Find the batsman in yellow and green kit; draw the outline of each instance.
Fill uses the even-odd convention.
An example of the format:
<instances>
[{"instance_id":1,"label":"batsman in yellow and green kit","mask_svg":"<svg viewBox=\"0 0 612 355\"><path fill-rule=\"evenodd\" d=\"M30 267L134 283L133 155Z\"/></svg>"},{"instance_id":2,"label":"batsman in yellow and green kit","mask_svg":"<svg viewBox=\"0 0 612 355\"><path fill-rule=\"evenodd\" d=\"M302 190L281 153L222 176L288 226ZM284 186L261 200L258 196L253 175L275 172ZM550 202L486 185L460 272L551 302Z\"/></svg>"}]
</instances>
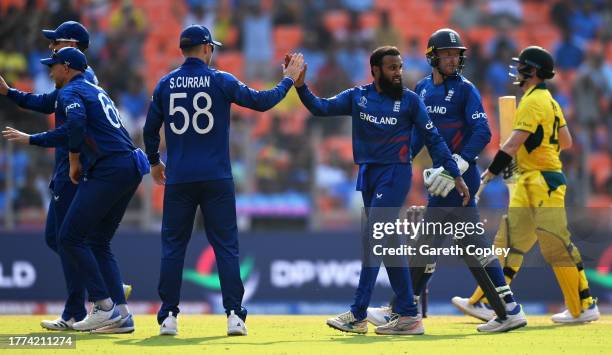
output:
<instances>
[{"instance_id":1,"label":"batsman in yellow and green kit","mask_svg":"<svg viewBox=\"0 0 612 355\"><path fill-rule=\"evenodd\" d=\"M508 214L504 216L494 242L497 247L511 248L508 256L501 261L508 284L512 281L522 264L523 256L538 241L544 259L551 265L564 297L567 310L551 317L554 323L584 323L599 319L599 311L590 293L580 253L571 240L568 228L564 200L567 187L559 155L561 150L571 147L572 139L561 109L548 90L544 81L554 76L554 64L552 56L541 47L531 46L524 49L518 57L512 59L518 63L515 84L521 87L524 94L518 106L513 125L513 132L482 176L484 183L512 165L514 155L516 160L516 184L511 191ZM492 313L481 291L478 287L470 299L454 297L452 303L465 313L481 319L487 318Z\"/></svg>"}]
</instances>

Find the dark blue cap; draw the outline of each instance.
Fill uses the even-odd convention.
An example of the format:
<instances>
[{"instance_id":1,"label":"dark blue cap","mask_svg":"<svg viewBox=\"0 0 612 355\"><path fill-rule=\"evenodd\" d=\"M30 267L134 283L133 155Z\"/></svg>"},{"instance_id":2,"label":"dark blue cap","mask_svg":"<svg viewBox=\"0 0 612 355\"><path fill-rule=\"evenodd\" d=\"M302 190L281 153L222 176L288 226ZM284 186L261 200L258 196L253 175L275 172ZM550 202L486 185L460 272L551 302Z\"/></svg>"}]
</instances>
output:
<instances>
[{"instance_id":1,"label":"dark blue cap","mask_svg":"<svg viewBox=\"0 0 612 355\"><path fill-rule=\"evenodd\" d=\"M180 39L180 48L186 48L202 44L211 44L221 46L221 42L213 40L210 31L206 27L199 25L190 25L181 32Z\"/></svg>"},{"instance_id":2,"label":"dark blue cap","mask_svg":"<svg viewBox=\"0 0 612 355\"><path fill-rule=\"evenodd\" d=\"M88 66L86 57L81 51L76 48L70 47L65 47L55 52L54 52L50 58L41 59L40 61L43 65L51 66L55 64L66 64L70 68L84 72Z\"/></svg>"},{"instance_id":3,"label":"dark blue cap","mask_svg":"<svg viewBox=\"0 0 612 355\"><path fill-rule=\"evenodd\" d=\"M50 40L75 42L79 43L81 47L85 49L89 47L89 34L85 27L78 22L74 21L66 21L59 26L54 30L43 30L43 35Z\"/></svg>"}]
</instances>

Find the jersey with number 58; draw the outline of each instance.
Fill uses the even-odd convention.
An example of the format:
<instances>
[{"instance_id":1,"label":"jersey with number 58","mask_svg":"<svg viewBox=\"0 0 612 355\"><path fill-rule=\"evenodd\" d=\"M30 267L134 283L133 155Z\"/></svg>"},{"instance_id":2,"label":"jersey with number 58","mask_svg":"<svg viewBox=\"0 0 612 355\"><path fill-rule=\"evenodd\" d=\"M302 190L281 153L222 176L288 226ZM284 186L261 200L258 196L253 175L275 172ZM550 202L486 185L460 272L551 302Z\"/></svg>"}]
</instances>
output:
<instances>
[{"instance_id":1,"label":"jersey with number 58","mask_svg":"<svg viewBox=\"0 0 612 355\"><path fill-rule=\"evenodd\" d=\"M259 91L251 89L230 74L210 67L200 59L190 57L178 68L162 78L155 88L144 127L144 140L147 155L151 164L159 162L159 146L160 138L159 131L163 122L167 149L166 184L171 184L232 178L229 151L230 107L232 103L259 111L264 111L270 109L283 99L293 84L291 78L284 78L273 90Z\"/></svg>"},{"instance_id":2,"label":"jersey with number 58","mask_svg":"<svg viewBox=\"0 0 612 355\"><path fill-rule=\"evenodd\" d=\"M525 131L531 133L526 141L519 149L517 153L517 159L518 169L523 172L535 170L546 171L561 171L562 165L559 155L560 151L558 137L559 128L566 125L565 118L559 105L547 89L545 84L541 83L527 90L519 103L514 122L513 129Z\"/></svg>"},{"instance_id":3,"label":"jersey with number 58","mask_svg":"<svg viewBox=\"0 0 612 355\"><path fill-rule=\"evenodd\" d=\"M57 101L58 108L66 113L66 126L68 138L68 148L70 152L80 152L84 172L89 169L102 159L118 153L131 152L136 149L127 131L124 127L117 109L114 103L104 89L86 80L83 74L79 74L60 90Z\"/></svg>"}]
</instances>

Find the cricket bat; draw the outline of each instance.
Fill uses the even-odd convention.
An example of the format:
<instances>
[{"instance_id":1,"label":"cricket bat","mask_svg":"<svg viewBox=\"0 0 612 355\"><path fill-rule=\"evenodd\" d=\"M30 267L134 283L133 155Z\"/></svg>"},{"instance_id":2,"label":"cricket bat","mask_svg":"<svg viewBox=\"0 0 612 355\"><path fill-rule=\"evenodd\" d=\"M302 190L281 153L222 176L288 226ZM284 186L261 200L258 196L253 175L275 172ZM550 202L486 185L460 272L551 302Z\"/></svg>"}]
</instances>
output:
<instances>
[{"instance_id":1,"label":"cricket bat","mask_svg":"<svg viewBox=\"0 0 612 355\"><path fill-rule=\"evenodd\" d=\"M506 140L510 137L513 129L513 125L516 109L516 96L503 96L498 98L499 116L499 126L500 148ZM516 166L514 159L510 166L502 172L504 181L507 185L511 194L515 180L514 176L515 164ZM489 181L483 181L481 184L479 189L476 194L476 201L478 201L482 192Z\"/></svg>"}]
</instances>

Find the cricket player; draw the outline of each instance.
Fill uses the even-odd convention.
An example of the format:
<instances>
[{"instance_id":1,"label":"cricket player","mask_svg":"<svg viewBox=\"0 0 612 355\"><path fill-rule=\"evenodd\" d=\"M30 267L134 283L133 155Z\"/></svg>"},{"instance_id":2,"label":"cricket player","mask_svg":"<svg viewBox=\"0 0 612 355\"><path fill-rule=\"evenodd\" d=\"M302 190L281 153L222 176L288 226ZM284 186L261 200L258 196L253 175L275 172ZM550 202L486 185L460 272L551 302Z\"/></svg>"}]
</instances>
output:
<instances>
[{"instance_id":1,"label":"cricket player","mask_svg":"<svg viewBox=\"0 0 612 355\"><path fill-rule=\"evenodd\" d=\"M157 316L161 335L176 335L183 267L186 249L191 236L196 210L199 206L203 215L206 234L215 254L221 287L223 302L227 317L227 335L247 335L246 321L247 311L242 305L244 290L239 267L239 248L236 217L234 184L230 165L229 146L230 107L232 103L259 111L267 111L283 99L299 75L303 65L303 56L294 54L290 63L284 70L284 77L273 90L259 91L251 89L230 74L210 67L213 52L221 43L213 39L208 29L199 25L191 25L183 30L180 36L180 47L185 60L181 66L162 78L155 88L144 127L144 142L155 182L165 186L162 226L162 255L159 285L158 289L162 304ZM160 129L164 125L167 150L167 170L159 155Z\"/></svg>"},{"instance_id":2,"label":"cricket player","mask_svg":"<svg viewBox=\"0 0 612 355\"><path fill-rule=\"evenodd\" d=\"M547 88L545 81L554 77L554 61L549 52L539 46L531 46L522 50L518 58L512 58L518 65L514 84L519 86L523 95L516 112L512 134L497 153L492 163L482 175L483 182L489 181L509 166L515 156L518 169L516 185L510 197L508 213L503 219L494 243L497 247L510 247L510 253L503 262L505 275L509 283L514 278L522 263L524 254L528 252L537 240L545 259L552 267L564 297L567 310L551 317L554 323L584 323L598 320L600 315L597 305L590 293L580 253L571 240L567 224L564 201L567 186L560 159L560 150L571 148L572 138L561 109ZM477 289L469 299L454 297L452 302L469 315L482 319L491 315L481 291Z\"/></svg>"},{"instance_id":3,"label":"cricket player","mask_svg":"<svg viewBox=\"0 0 612 355\"><path fill-rule=\"evenodd\" d=\"M369 225L377 221L381 210L392 209L396 218L410 188L411 173L410 139L414 128L421 134L435 162L447 170L465 204L470 200L468 189L443 139L428 116L425 106L415 93L402 86L402 60L397 47L383 46L373 51L370 57L370 66L374 81L368 85L348 89L331 98L323 99L314 95L303 81L303 74L295 85L301 101L313 115L320 116L352 115L353 130L352 140L354 160L359 166L357 190L361 191ZM414 302L412 286L407 265L399 264L388 257L382 257L392 286L397 298L394 311L395 316L387 323L376 328L376 334L424 334L424 328ZM329 326L345 332L364 333L368 332L366 314L380 266L380 260L376 263L369 262L364 258L354 302L349 311L327 320ZM368 254L368 243L364 243L364 254Z\"/></svg>"},{"instance_id":4,"label":"cricket player","mask_svg":"<svg viewBox=\"0 0 612 355\"><path fill-rule=\"evenodd\" d=\"M94 304L92 311L83 320L73 323L72 328L79 331L99 330L103 332L131 332L134 328L133 320L125 301L119 268L110 248L110 242L137 187L149 168L145 154L133 144L121 121L115 105L104 90L84 79L87 63L85 55L76 48L66 47L56 52L40 62L50 67L51 76L58 88L56 112L65 112L65 123L56 130L65 130L69 157L68 176L71 182L78 187L59 230L59 248L85 285L90 299ZM117 295L118 301L111 299L110 294Z\"/></svg>"},{"instance_id":5,"label":"cricket player","mask_svg":"<svg viewBox=\"0 0 612 355\"><path fill-rule=\"evenodd\" d=\"M465 209L462 205L462 198L454 187L453 180L446 174L441 174L430 180L431 171L442 168L436 166L425 171L425 182L429 192L429 198L424 220L428 222L476 223L480 221L474 197L480 186L480 175L476 162L477 157L490 141L491 134L479 92L473 84L460 74L465 62L464 53L466 49L458 33L447 27L434 32L430 37L427 44L426 57L432 68L432 73L420 81L416 86L415 91L423 100L431 118L451 152L470 191L471 198ZM505 280L498 258L493 256L479 258L465 253L462 257L478 283L488 290L492 290L491 296L501 299L498 303L501 307L497 316L498 321L487 325L481 325L477 329L484 332L503 332L518 328L526 325L526 319L520 305L516 303L512 293ZM412 258L410 267L414 294L418 304L419 296L426 287L436 268L437 256L416 255ZM453 238L454 242L465 251L468 246L486 248L490 246L490 242L484 235L469 235L461 238ZM368 320L376 325L384 324L385 320L391 317L391 307L368 308ZM446 236L440 235L421 235L417 244L436 248L442 246ZM423 139L420 133L415 131L412 136L411 149L413 159L423 148Z\"/></svg>"},{"instance_id":6,"label":"cricket player","mask_svg":"<svg viewBox=\"0 0 612 355\"><path fill-rule=\"evenodd\" d=\"M87 313L85 307L85 286L75 270L58 247L58 240L59 230L67 210L76 192L77 186L71 183L68 174L68 156L66 132L63 128L30 136L11 127L6 127L2 134L7 138L17 143L56 148L54 172L49 186L52 194L49 205L45 231L45 239L48 246L60 256L68 294L63 313L56 320L42 320L41 326L49 330L69 330L75 322L83 319ZM0 94L5 95L22 108L49 114L55 111L55 125L59 128L65 121L65 112L56 109L55 105L59 89L49 93L40 95L22 92L9 87L0 75ZM84 52L89 47L89 33L83 25L74 21L68 21L63 23L54 30L42 30L43 34L49 41L49 48L54 52L65 47L75 47ZM98 81L91 67L89 65L84 74L86 80L97 85ZM123 292L126 300L133 288L129 285L123 285ZM112 298L117 301L121 300L118 294Z\"/></svg>"}]
</instances>

